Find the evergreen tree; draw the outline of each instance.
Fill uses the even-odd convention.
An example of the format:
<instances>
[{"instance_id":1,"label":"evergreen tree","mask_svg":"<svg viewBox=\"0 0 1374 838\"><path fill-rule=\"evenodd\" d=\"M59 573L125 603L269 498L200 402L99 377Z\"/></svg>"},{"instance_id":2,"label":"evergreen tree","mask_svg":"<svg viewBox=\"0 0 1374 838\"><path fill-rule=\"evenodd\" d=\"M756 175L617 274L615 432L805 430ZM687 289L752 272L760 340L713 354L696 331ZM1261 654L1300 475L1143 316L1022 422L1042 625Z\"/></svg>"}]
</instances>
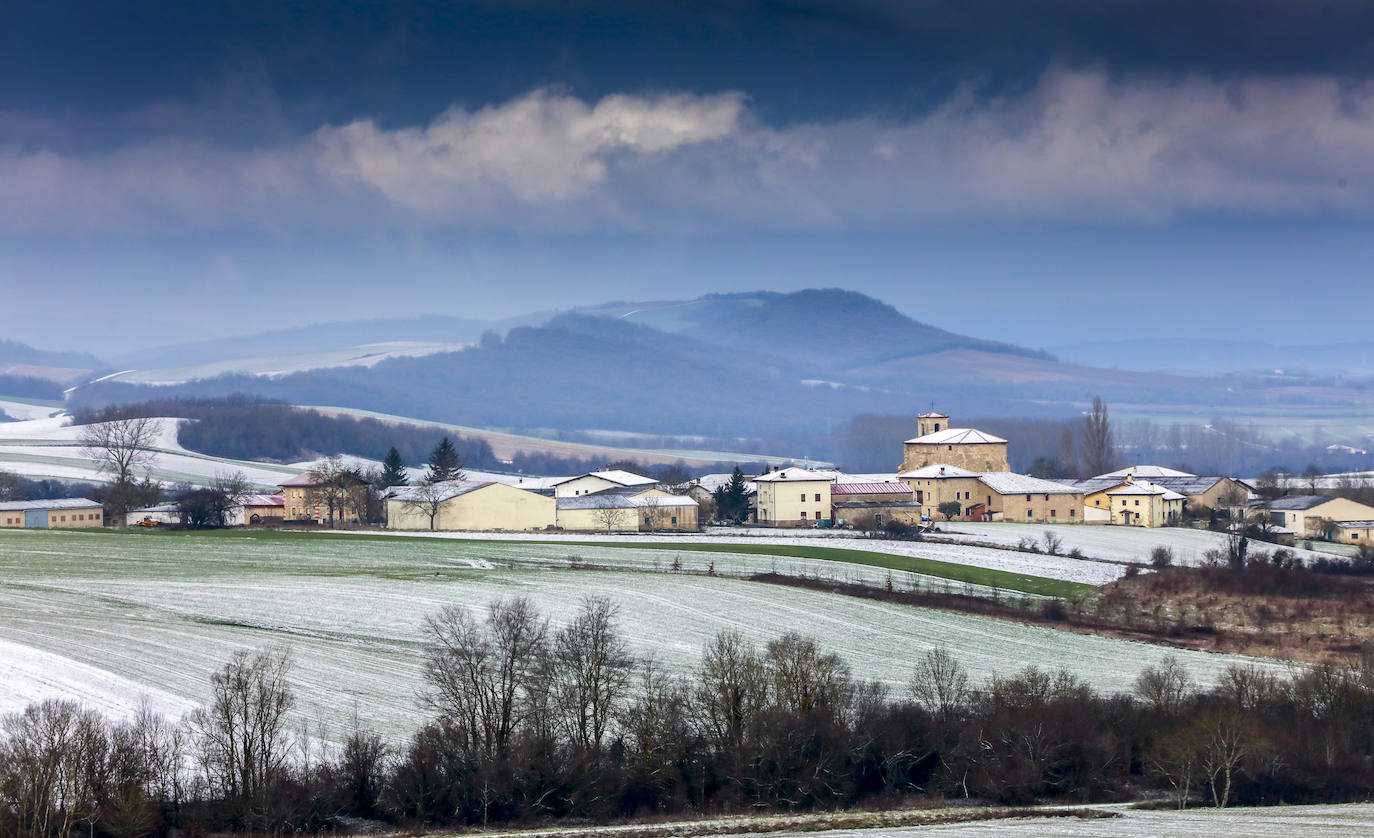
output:
<instances>
[{"instance_id":1,"label":"evergreen tree","mask_svg":"<svg viewBox=\"0 0 1374 838\"><path fill-rule=\"evenodd\" d=\"M426 481L432 483L462 479L462 474L458 452L446 435L433 450L428 461L429 469L426 475Z\"/></svg>"},{"instance_id":2,"label":"evergreen tree","mask_svg":"<svg viewBox=\"0 0 1374 838\"><path fill-rule=\"evenodd\" d=\"M732 473L730 481L712 492L716 505L716 516L718 520L741 523L747 519L749 507L746 480L740 468L737 464Z\"/></svg>"},{"instance_id":3,"label":"evergreen tree","mask_svg":"<svg viewBox=\"0 0 1374 838\"><path fill-rule=\"evenodd\" d=\"M382 481L383 485L390 487L395 486L404 486L408 484L408 476L404 462L397 448L393 446L389 450L383 462Z\"/></svg>"}]
</instances>

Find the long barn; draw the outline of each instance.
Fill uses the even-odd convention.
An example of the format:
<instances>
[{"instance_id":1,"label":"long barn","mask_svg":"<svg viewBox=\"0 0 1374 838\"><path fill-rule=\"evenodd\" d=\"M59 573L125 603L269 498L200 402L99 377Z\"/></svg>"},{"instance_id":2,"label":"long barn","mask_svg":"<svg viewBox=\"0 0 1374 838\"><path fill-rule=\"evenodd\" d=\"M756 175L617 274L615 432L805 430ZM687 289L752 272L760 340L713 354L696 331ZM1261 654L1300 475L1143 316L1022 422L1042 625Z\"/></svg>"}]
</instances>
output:
<instances>
[{"instance_id":1,"label":"long barn","mask_svg":"<svg viewBox=\"0 0 1374 838\"><path fill-rule=\"evenodd\" d=\"M103 509L100 503L84 498L17 501L0 503L0 528L76 528L99 527L103 525Z\"/></svg>"}]
</instances>

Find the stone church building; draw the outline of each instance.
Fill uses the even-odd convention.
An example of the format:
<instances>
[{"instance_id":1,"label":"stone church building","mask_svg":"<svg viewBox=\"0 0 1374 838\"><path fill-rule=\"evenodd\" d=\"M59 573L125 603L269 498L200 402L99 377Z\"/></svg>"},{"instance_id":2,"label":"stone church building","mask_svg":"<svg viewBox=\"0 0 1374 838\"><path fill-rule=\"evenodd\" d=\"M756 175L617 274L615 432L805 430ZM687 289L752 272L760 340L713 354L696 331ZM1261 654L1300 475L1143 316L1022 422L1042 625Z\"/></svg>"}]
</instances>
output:
<instances>
[{"instance_id":1,"label":"stone church building","mask_svg":"<svg viewBox=\"0 0 1374 838\"><path fill-rule=\"evenodd\" d=\"M918 415L918 436L904 442L904 458L898 473L908 472L930 465L950 465L980 473L1010 471L1007 455L1007 440L975 429L949 427L949 417L943 413L929 412Z\"/></svg>"}]
</instances>

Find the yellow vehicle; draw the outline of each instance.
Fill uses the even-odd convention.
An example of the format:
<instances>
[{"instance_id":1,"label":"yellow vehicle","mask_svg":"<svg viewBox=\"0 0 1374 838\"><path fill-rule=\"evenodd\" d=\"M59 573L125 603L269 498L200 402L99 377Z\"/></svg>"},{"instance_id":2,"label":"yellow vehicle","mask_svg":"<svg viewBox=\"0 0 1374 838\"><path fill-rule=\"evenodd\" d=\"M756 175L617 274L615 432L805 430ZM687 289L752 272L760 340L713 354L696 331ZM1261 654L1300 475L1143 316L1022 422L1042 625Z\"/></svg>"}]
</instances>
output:
<instances>
[{"instance_id":1,"label":"yellow vehicle","mask_svg":"<svg viewBox=\"0 0 1374 838\"><path fill-rule=\"evenodd\" d=\"M135 526L142 527L156 527L161 526L159 522L154 520L150 517L145 517L145 518L135 523Z\"/></svg>"}]
</instances>

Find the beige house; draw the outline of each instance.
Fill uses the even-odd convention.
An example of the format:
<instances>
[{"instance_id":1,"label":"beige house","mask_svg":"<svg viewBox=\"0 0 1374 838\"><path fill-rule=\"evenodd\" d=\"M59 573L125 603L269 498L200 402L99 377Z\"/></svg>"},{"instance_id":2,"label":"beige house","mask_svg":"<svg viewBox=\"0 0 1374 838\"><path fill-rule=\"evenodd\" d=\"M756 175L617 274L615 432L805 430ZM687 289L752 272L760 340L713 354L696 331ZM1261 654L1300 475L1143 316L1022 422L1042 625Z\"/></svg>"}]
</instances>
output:
<instances>
[{"instance_id":1,"label":"beige house","mask_svg":"<svg viewBox=\"0 0 1374 838\"><path fill-rule=\"evenodd\" d=\"M814 471L797 467L790 467L760 475L754 479L756 490L756 523L762 526L793 527L815 526L818 521L829 520L832 504L831 486L837 475L834 471Z\"/></svg>"},{"instance_id":2,"label":"beige house","mask_svg":"<svg viewBox=\"0 0 1374 838\"><path fill-rule=\"evenodd\" d=\"M621 470L606 469L568 478L552 483L556 498L577 497L610 489L649 486L657 485L657 480Z\"/></svg>"},{"instance_id":3,"label":"beige house","mask_svg":"<svg viewBox=\"0 0 1374 838\"><path fill-rule=\"evenodd\" d=\"M1222 476L1201 476L1159 466L1141 465L1126 468L1095 477L1070 483L1083 491L1087 500L1089 521L1107 523L1110 517L1106 511L1105 492L1125 485L1137 479L1143 479L1185 496L1185 510L1194 516L1203 517L1213 510L1226 509L1235 504L1236 499L1246 499L1250 488L1238 480Z\"/></svg>"},{"instance_id":4,"label":"beige house","mask_svg":"<svg viewBox=\"0 0 1374 838\"><path fill-rule=\"evenodd\" d=\"M459 480L426 486L406 487L395 492L387 501L388 528L396 530L514 531L541 530L555 526L557 519L556 501L552 497L494 482ZM431 523L431 512L435 513Z\"/></svg>"},{"instance_id":5,"label":"beige house","mask_svg":"<svg viewBox=\"0 0 1374 838\"><path fill-rule=\"evenodd\" d=\"M904 442L903 460L898 472L905 473L932 465L951 465L977 472L1008 472L1007 440L975 429L948 427L948 416L938 413L926 413L918 416L918 436Z\"/></svg>"},{"instance_id":6,"label":"beige house","mask_svg":"<svg viewBox=\"0 0 1374 838\"><path fill-rule=\"evenodd\" d=\"M1248 509L1251 514L1267 513L1273 525L1293 530L1301 538L1324 538L1338 522L1374 520L1374 507L1342 497L1318 495L1299 495L1283 497L1272 501L1257 501L1250 503Z\"/></svg>"},{"instance_id":7,"label":"beige house","mask_svg":"<svg viewBox=\"0 0 1374 838\"><path fill-rule=\"evenodd\" d=\"M1010 472L993 472L979 475L977 481L983 489L975 498L983 503L986 510L985 519L1013 522L1058 523L1081 523L1084 498L1080 490L1068 485Z\"/></svg>"},{"instance_id":8,"label":"beige house","mask_svg":"<svg viewBox=\"0 0 1374 838\"><path fill-rule=\"evenodd\" d=\"M103 506L95 501L83 498L17 501L0 503L0 528L87 528L104 526Z\"/></svg>"},{"instance_id":9,"label":"beige house","mask_svg":"<svg viewBox=\"0 0 1374 838\"><path fill-rule=\"evenodd\" d=\"M977 481L981 473L941 462L897 474L898 478L909 485L913 490L915 500L921 504L923 516L930 520L939 520L943 517L938 510L942 503L956 501L961 504L960 518L969 518L973 511L975 492L980 492L981 484Z\"/></svg>"},{"instance_id":10,"label":"beige house","mask_svg":"<svg viewBox=\"0 0 1374 838\"><path fill-rule=\"evenodd\" d=\"M1092 503L1095 509L1102 507L1097 503L1101 499L1105 500L1105 506L1108 511L1110 524L1145 527L1158 527L1175 525L1182 520L1186 498L1181 494L1144 480L1137 480L1085 499L1085 503Z\"/></svg>"},{"instance_id":11,"label":"beige house","mask_svg":"<svg viewBox=\"0 0 1374 838\"><path fill-rule=\"evenodd\" d=\"M699 529L698 503L694 498L684 495L676 495L651 486L610 489L588 495L557 498L556 503L557 527L564 530L593 532L654 531L695 531Z\"/></svg>"}]
</instances>

